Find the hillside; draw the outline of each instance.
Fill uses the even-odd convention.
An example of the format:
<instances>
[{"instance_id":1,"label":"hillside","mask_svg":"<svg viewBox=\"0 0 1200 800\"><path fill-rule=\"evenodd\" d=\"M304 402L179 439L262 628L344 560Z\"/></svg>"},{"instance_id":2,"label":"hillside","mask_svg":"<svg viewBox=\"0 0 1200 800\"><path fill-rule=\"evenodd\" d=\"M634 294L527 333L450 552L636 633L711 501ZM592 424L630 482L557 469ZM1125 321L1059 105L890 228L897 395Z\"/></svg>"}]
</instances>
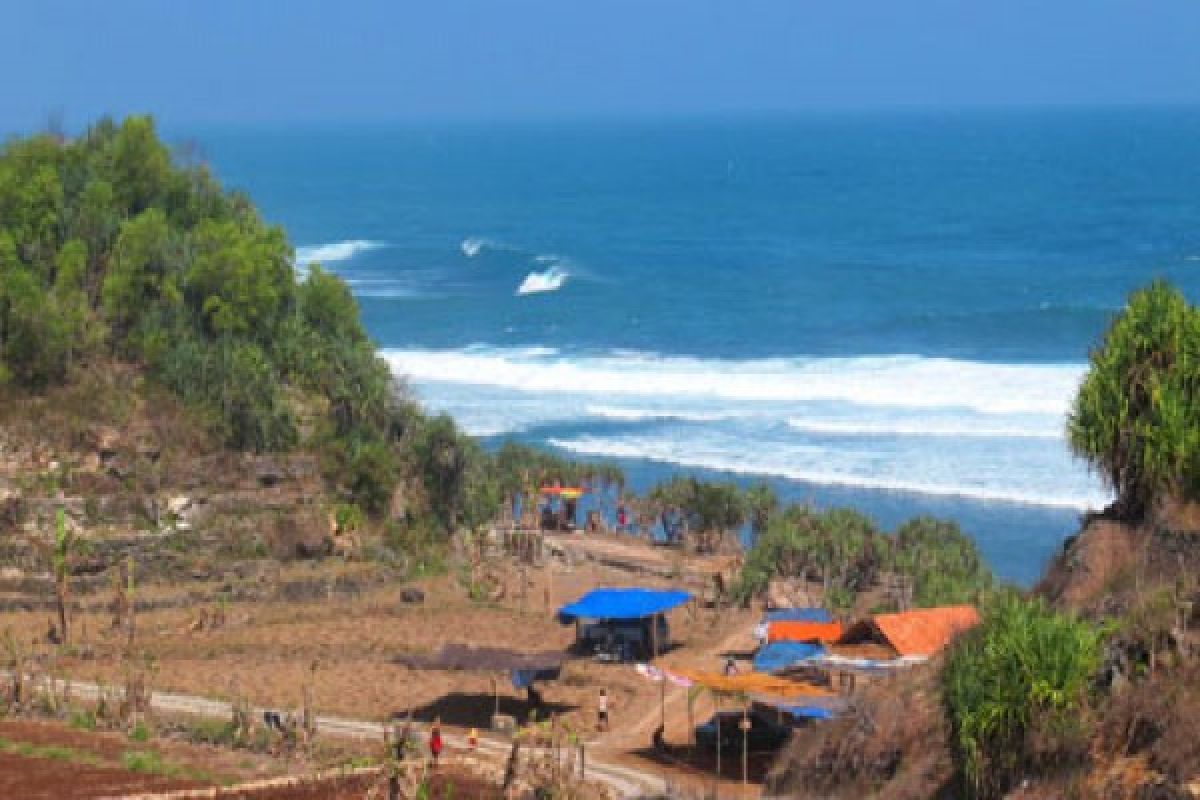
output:
<instances>
[{"instance_id":1,"label":"hillside","mask_svg":"<svg viewBox=\"0 0 1200 800\"><path fill-rule=\"evenodd\" d=\"M1200 519L1195 466L1200 455L1200 408L1196 384L1200 371L1200 311L1167 285L1158 282L1133 295L1091 356L1092 363L1067 422L1070 446L1104 475L1118 496L1110 509L1083 518L1080 532L1068 539L1028 598L1002 592L984 600L984 625L961 639L942 660L862 690L853 713L831 725L815 727L797 736L777 767L774 782L779 793L817 797L1190 798L1200 796L1200 624Z\"/></svg>"}]
</instances>

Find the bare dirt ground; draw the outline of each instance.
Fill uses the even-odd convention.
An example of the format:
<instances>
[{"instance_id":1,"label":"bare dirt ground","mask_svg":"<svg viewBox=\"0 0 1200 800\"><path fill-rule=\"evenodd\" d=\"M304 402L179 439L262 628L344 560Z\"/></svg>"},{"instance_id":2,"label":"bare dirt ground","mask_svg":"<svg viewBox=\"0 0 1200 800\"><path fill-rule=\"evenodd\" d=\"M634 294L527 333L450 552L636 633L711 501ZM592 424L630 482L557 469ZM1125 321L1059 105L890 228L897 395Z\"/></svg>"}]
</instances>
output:
<instances>
[{"instance_id":1,"label":"bare dirt ground","mask_svg":"<svg viewBox=\"0 0 1200 800\"><path fill-rule=\"evenodd\" d=\"M224 626L198 628L197 621L217 608L202 604L138 613L135 650L151 662L150 688L229 701L239 696L254 706L298 710L307 686L318 713L379 722L399 716L426 722L439 718L450 731L487 730L499 695L499 710L524 720L528 712L525 693L513 689L506 674L409 670L392 662L399 654L429 652L448 642L529 650L566 648L574 640L574 628L556 623L554 610L597 586L679 586L682 580L576 558L565 562L553 558L543 567L519 569L507 563L496 566L505 590L497 602L473 602L455 577L448 575L413 583L426 593L423 604L403 605L397 584L365 589L356 596L337 595L305 601L235 602L226 604ZM580 657L567 663L560 680L539 686L545 705L542 714L555 714L585 737L599 756L657 775L674 770L650 753L651 737L661 721L660 687L640 677L629 665L611 665ZM755 612L736 610L713 611L693 605L669 614L675 648L662 659L663 663L702 669L720 669L723 652L747 652ZM125 645L121 633L112 630L110 615L99 611L76 615L76 654L58 658L52 670L58 676L116 686L124 677L117 655ZM711 701L698 697L689 718L685 691L671 686L667 696L666 741L682 746L690 740L690 725L705 720L713 709ZM24 642L42 642L46 628L47 612L0 613L0 631L10 628ZM622 545L601 544L612 558L664 559L671 555L639 544ZM595 730L596 701L602 686L610 696L611 731L601 734ZM162 598L194 587L149 586L138 598ZM319 575L338 566L288 568L286 576ZM103 604L104 593L87 598L93 608ZM700 596L704 585L692 578L689 588ZM694 770L683 769L677 777L686 780Z\"/></svg>"}]
</instances>

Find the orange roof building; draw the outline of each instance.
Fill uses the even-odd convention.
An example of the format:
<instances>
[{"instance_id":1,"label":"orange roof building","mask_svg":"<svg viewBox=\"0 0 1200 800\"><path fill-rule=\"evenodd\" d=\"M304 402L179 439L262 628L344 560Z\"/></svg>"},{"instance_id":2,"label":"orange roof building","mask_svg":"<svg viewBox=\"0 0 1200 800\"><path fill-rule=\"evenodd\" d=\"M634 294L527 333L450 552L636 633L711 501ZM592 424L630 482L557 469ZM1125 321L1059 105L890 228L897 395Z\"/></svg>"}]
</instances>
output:
<instances>
[{"instance_id":1,"label":"orange roof building","mask_svg":"<svg viewBox=\"0 0 1200 800\"><path fill-rule=\"evenodd\" d=\"M839 640L843 634L843 626L837 622L779 621L768 624L767 640L771 643L781 641L804 642L833 642Z\"/></svg>"},{"instance_id":2,"label":"orange roof building","mask_svg":"<svg viewBox=\"0 0 1200 800\"><path fill-rule=\"evenodd\" d=\"M856 644L873 640L889 645L900 657L931 656L947 646L955 637L979 624L980 617L976 609L970 606L948 606L877 615L850 628L841 641L846 644Z\"/></svg>"}]
</instances>

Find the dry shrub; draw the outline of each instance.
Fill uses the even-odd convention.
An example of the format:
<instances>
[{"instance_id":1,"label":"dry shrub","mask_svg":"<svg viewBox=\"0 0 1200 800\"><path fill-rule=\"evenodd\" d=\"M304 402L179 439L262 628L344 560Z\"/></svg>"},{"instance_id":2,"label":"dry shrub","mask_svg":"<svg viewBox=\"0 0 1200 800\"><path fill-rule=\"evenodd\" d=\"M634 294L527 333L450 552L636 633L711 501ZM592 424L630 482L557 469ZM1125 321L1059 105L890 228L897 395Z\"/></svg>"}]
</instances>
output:
<instances>
[{"instance_id":1,"label":"dry shrub","mask_svg":"<svg viewBox=\"0 0 1200 800\"><path fill-rule=\"evenodd\" d=\"M834 721L815 724L796 733L790 745L781 756L770 779L771 794L806 797L859 798L869 795L884 800L925 800L944 794L954 772L948 740L948 728L942 711L938 679L940 664L929 664L869 686L856 696L854 709Z\"/></svg>"},{"instance_id":2,"label":"dry shrub","mask_svg":"<svg viewBox=\"0 0 1200 800\"><path fill-rule=\"evenodd\" d=\"M1200 689L1200 665L1192 664L1176 672L1161 672L1152 679L1133 686L1112 698L1097 736L1095 758L1099 761L1114 758L1145 755L1151 768L1175 784L1194 780L1200 773Z\"/></svg>"}]
</instances>

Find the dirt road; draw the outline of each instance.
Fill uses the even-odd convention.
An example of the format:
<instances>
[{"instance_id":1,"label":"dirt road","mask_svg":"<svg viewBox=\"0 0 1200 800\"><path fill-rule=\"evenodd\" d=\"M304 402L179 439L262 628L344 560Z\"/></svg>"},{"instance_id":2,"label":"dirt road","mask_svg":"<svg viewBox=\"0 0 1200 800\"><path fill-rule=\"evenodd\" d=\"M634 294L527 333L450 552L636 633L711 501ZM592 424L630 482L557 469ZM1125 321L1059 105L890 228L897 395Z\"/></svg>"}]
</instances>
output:
<instances>
[{"instance_id":1,"label":"dirt road","mask_svg":"<svg viewBox=\"0 0 1200 800\"><path fill-rule=\"evenodd\" d=\"M653 773L609 763L589 752L587 758L587 779L606 784L618 798L630 798L663 793L667 787L661 777ZM151 706L160 712L226 719L231 718L232 708L229 703L198 696L156 691L151 694ZM443 736L447 747L465 761L475 760L492 767L503 767L510 750L510 742L484 735L480 736L477 747L471 751L464 737L449 732ZM317 729L326 735L350 739L382 741L385 727L378 723L332 716L317 715ZM57 693L69 692L71 696L92 699L98 697L100 687L93 683L73 680L56 680L54 688ZM257 717L266 709L256 708L251 711Z\"/></svg>"}]
</instances>

